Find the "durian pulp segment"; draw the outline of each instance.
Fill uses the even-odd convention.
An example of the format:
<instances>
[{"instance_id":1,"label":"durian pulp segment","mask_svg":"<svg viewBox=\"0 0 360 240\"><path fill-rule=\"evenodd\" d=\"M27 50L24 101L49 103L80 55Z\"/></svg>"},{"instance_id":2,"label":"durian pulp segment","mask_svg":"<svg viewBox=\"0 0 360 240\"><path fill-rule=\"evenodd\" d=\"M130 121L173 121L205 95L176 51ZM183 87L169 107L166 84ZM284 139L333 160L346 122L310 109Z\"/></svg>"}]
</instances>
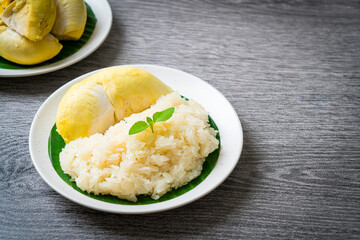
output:
<instances>
[{"instance_id":1,"label":"durian pulp segment","mask_svg":"<svg viewBox=\"0 0 360 240\"><path fill-rule=\"evenodd\" d=\"M87 137L95 133L104 133L108 128L131 114L140 112L150 107L161 96L172 92L172 89L148 72L144 70L132 67L112 67L100 71L94 74L73 86L66 92L59 105L57 113L56 122L57 128L59 133L67 143L80 137Z\"/></svg>"},{"instance_id":2,"label":"durian pulp segment","mask_svg":"<svg viewBox=\"0 0 360 240\"><path fill-rule=\"evenodd\" d=\"M0 5L4 7L2 8L6 8L13 0L0 0Z\"/></svg>"},{"instance_id":3,"label":"durian pulp segment","mask_svg":"<svg viewBox=\"0 0 360 240\"><path fill-rule=\"evenodd\" d=\"M110 126L115 124L114 109L107 97L103 87L99 84L89 81L83 81L76 84L69 89L64 96L61 101L58 108L56 120L57 130L63 138L66 143L81 137L86 137L96 133L104 133Z\"/></svg>"},{"instance_id":4,"label":"durian pulp segment","mask_svg":"<svg viewBox=\"0 0 360 240\"><path fill-rule=\"evenodd\" d=\"M43 39L51 30L53 26L56 16L56 8L54 0L14 0L10 5L6 7L1 16L2 20L6 25L30 40L35 41L39 41Z\"/></svg>"},{"instance_id":5,"label":"durian pulp segment","mask_svg":"<svg viewBox=\"0 0 360 240\"><path fill-rule=\"evenodd\" d=\"M4 10L4 9L0 4L0 15L1 17L1 15ZM0 27L2 25L4 25L4 23L1 19L0 17Z\"/></svg>"},{"instance_id":6,"label":"durian pulp segment","mask_svg":"<svg viewBox=\"0 0 360 240\"><path fill-rule=\"evenodd\" d=\"M53 27L51 31L55 36L61 40L78 40L82 35L84 31L86 23L87 17L87 13L86 6L83 0L55 0L57 10L55 22Z\"/></svg>"},{"instance_id":7,"label":"durian pulp segment","mask_svg":"<svg viewBox=\"0 0 360 240\"><path fill-rule=\"evenodd\" d=\"M8 60L19 64L30 65L40 63L52 58L58 54L62 48L62 46L59 42L53 35L49 34L44 37L41 41L35 42L29 40L13 30L3 25L0 28L0 56Z\"/></svg>"},{"instance_id":8,"label":"durian pulp segment","mask_svg":"<svg viewBox=\"0 0 360 240\"><path fill-rule=\"evenodd\" d=\"M1 16L2 13L5 9L13 0L0 0L0 16ZM0 25L4 25L5 24L1 19L0 17L0 19Z\"/></svg>"},{"instance_id":9,"label":"durian pulp segment","mask_svg":"<svg viewBox=\"0 0 360 240\"><path fill-rule=\"evenodd\" d=\"M111 67L113 68L108 68L96 73L88 78L89 81L95 81L103 86L108 97L116 110L115 114L117 122L129 116L133 113L141 112L151 106L160 96L165 95L173 91L172 89L155 77L155 76L144 70L132 67Z\"/></svg>"},{"instance_id":10,"label":"durian pulp segment","mask_svg":"<svg viewBox=\"0 0 360 240\"><path fill-rule=\"evenodd\" d=\"M13 0L0 0L0 16L2 12L8 5L10 5L11 2L13 2Z\"/></svg>"}]
</instances>

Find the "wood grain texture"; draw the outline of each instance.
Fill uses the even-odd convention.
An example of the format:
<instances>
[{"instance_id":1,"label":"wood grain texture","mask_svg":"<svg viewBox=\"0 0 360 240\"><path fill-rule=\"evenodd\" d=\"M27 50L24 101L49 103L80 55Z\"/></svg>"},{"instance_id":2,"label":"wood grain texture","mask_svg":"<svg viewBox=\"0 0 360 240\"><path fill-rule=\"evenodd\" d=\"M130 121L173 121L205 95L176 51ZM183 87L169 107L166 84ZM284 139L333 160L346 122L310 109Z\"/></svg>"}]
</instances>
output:
<instances>
[{"instance_id":1,"label":"wood grain texture","mask_svg":"<svg viewBox=\"0 0 360 240\"><path fill-rule=\"evenodd\" d=\"M0 239L181 239L360 239L360 7L359 1L284 1L217 0L176 1L156 0L152 1L128 0L121 1L111 0L114 20L110 35L100 48L84 60L65 69L44 75L22 78L0 78ZM41 178L32 164L28 149L28 134L32 120L38 108L51 93L73 78L102 67L133 63L144 63L168 66L186 71L207 81L224 94L233 105L243 125L244 133L244 148L239 163L229 178L213 192L192 204L166 212L146 215L115 215L90 210L69 201L52 190Z\"/></svg>"}]
</instances>

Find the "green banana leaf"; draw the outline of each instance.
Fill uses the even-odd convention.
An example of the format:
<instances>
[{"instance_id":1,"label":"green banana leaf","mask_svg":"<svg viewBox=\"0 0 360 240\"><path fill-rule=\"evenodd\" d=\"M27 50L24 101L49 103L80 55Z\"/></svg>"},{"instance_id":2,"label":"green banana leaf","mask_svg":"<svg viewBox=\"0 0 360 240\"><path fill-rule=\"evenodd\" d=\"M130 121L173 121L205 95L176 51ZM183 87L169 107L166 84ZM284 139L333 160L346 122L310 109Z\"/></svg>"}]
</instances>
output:
<instances>
[{"instance_id":1,"label":"green banana leaf","mask_svg":"<svg viewBox=\"0 0 360 240\"><path fill-rule=\"evenodd\" d=\"M219 147L207 157L203 165L203 169L201 175L194 179L186 185L176 189L170 191L157 200L152 199L149 195L138 195L138 202L133 202L126 200L110 195L96 195L85 192L78 188L75 182L71 181L71 177L63 172L60 165L59 159L59 155L62 150L65 146L65 143L63 139L58 133L56 129L56 125L55 123L50 133L48 144L48 150L50 159L55 170L62 179L76 190L81 193L87 196L98 200L115 204L132 205L140 205L156 203L161 202L172 199L181 195L189 191L194 188L198 185L208 176L215 166L219 156L220 148L220 136L218 132L216 137L219 141ZM209 122L211 127L218 131L218 128L213 120L209 115Z\"/></svg>"},{"instance_id":2,"label":"green banana leaf","mask_svg":"<svg viewBox=\"0 0 360 240\"><path fill-rule=\"evenodd\" d=\"M7 69L28 69L37 67L44 66L55 63L68 57L75 53L79 50L87 43L91 36L95 28L97 20L90 6L86 3L87 11L87 20L84 32L82 36L79 40L75 41L59 41L63 46L62 50L53 58L44 62L34 65L23 65L11 62L1 57L0 58L0 68Z\"/></svg>"}]
</instances>

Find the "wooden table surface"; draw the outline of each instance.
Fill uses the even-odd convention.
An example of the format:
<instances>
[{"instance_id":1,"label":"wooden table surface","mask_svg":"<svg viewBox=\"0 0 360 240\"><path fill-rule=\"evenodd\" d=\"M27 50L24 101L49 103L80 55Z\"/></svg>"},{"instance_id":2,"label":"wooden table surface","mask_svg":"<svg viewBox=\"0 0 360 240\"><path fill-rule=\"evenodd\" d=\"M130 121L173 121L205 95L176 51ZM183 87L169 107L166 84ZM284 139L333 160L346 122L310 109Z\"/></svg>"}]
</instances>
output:
<instances>
[{"instance_id":1,"label":"wooden table surface","mask_svg":"<svg viewBox=\"0 0 360 240\"><path fill-rule=\"evenodd\" d=\"M360 1L277 1L223 0L170 1L110 0L114 17L111 32L102 46L87 58L65 69L38 76L19 78L0 78L0 239L227 239L360 239ZM180 69L199 77L217 88L232 104L241 120L244 131L244 148L239 162L231 175L222 185L202 199L180 208L160 213L144 215L119 215L100 212L83 207L62 197L44 182L33 166L28 149L28 134L35 113L48 96L65 83L87 72L109 66L135 63L156 64Z\"/></svg>"}]
</instances>

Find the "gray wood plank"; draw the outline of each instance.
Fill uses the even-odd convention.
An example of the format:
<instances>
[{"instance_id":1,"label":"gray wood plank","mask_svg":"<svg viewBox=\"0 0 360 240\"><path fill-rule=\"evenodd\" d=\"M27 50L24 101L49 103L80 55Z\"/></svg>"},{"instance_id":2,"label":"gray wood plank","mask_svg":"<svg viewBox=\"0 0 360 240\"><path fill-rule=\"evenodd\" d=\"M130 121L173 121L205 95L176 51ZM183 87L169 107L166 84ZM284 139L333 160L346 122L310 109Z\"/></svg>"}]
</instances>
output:
<instances>
[{"instance_id":1,"label":"gray wood plank","mask_svg":"<svg viewBox=\"0 0 360 240\"><path fill-rule=\"evenodd\" d=\"M110 0L114 18L110 35L101 47L87 58L65 69L44 75L21 78L0 78L0 239L167 239L171 237L181 239L360 239L360 41L360 1L252 1L224 0L168 1ZM32 120L38 108L52 92L75 77L102 67L133 63L145 63L174 67L198 76L211 84L224 94L233 105L244 127L244 148L239 163L229 178L213 192L201 199L184 207L161 213L145 215L120 215L97 212L72 203L55 192L40 178L32 164L28 149L28 134Z\"/></svg>"}]
</instances>

